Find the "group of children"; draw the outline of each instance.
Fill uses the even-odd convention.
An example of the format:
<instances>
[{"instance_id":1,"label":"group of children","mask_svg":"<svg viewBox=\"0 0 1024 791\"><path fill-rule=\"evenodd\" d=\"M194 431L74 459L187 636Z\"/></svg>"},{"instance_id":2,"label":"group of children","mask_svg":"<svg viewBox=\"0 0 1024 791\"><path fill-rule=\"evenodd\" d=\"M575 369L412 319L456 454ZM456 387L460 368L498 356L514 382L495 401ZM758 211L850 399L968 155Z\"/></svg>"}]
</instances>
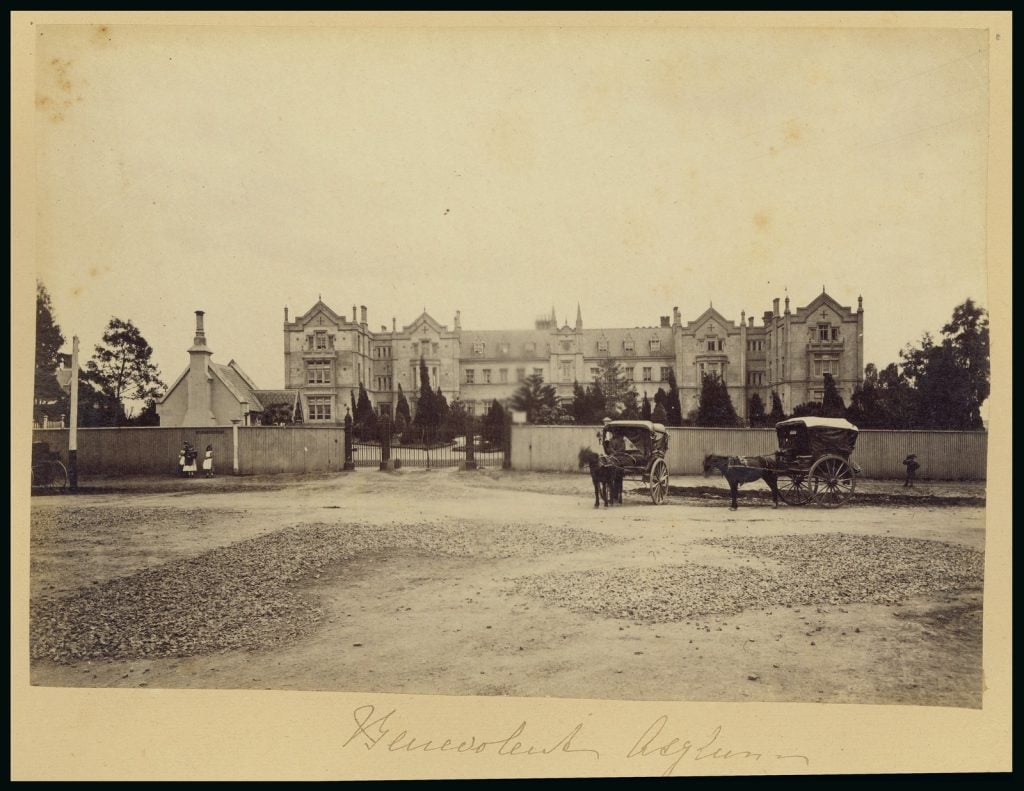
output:
<instances>
[{"instance_id":1,"label":"group of children","mask_svg":"<svg viewBox=\"0 0 1024 791\"><path fill-rule=\"evenodd\" d=\"M179 475L185 477L194 478L197 471L197 462L199 451L186 441L179 453L178 463L179 467ZM208 445L206 449L202 463L202 468L205 478L213 478L213 450L212 445Z\"/></svg>"}]
</instances>

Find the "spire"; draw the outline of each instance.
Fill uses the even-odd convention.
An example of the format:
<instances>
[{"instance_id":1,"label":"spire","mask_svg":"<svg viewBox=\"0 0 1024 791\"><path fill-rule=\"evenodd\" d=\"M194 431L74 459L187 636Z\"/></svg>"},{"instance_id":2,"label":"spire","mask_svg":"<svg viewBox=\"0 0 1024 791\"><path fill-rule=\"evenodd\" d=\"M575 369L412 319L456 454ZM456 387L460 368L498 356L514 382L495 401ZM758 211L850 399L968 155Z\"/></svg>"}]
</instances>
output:
<instances>
[{"instance_id":1,"label":"spire","mask_svg":"<svg viewBox=\"0 0 1024 791\"><path fill-rule=\"evenodd\" d=\"M551 323L552 327L557 327L557 319L555 309L552 305L551 314Z\"/></svg>"},{"instance_id":2,"label":"spire","mask_svg":"<svg viewBox=\"0 0 1024 791\"><path fill-rule=\"evenodd\" d=\"M580 304L578 303L577 307L576 328L578 330L582 330L583 324Z\"/></svg>"}]
</instances>

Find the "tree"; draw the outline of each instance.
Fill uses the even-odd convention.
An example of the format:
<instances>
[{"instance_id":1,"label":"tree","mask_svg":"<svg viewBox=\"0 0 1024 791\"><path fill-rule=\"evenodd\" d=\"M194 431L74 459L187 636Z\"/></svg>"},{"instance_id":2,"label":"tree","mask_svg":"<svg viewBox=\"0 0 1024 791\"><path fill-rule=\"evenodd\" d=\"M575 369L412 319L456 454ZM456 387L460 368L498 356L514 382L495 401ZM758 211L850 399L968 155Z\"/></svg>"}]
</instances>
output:
<instances>
[{"instance_id":1,"label":"tree","mask_svg":"<svg viewBox=\"0 0 1024 791\"><path fill-rule=\"evenodd\" d=\"M796 405L793 410L792 417L807 417L811 416L818 417L824 416L822 402L810 401Z\"/></svg>"},{"instance_id":2,"label":"tree","mask_svg":"<svg viewBox=\"0 0 1024 791\"><path fill-rule=\"evenodd\" d=\"M351 416L354 422L357 412L356 390L350 390L350 396Z\"/></svg>"},{"instance_id":3,"label":"tree","mask_svg":"<svg viewBox=\"0 0 1024 791\"><path fill-rule=\"evenodd\" d=\"M558 404L558 399L554 386L544 383L542 374L529 375L511 397L510 404L513 409L525 412L529 423L535 423L540 422L537 418L541 409L546 408L553 410ZM572 416L567 414L571 421Z\"/></svg>"},{"instance_id":4,"label":"tree","mask_svg":"<svg viewBox=\"0 0 1024 791\"><path fill-rule=\"evenodd\" d=\"M909 347L901 352L903 375L915 390L914 428L975 430L983 427L979 409L990 393L989 329L986 311L968 299L954 309L952 319L942 329L942 338L937 344L927 332L923 337L920 348Z\"/></svg>"},{"instance_id":5,"label":"tree","mask_svg":"<svg viewBox=\"0 0 1024 791\"><path fill-rule=\"evenodd\" d=\"M359 394L354 415L353 425L356 436L364 440L376 439L377 435L377 416L369 399L364 384L359 383Z\"/></svg>"},{"instance_id":6,"label":"tree","mask_svg":"<svg viewBox=\"0 0 1024 791\"><path fill-rule=\"evenodd\" d=\"M599 385L604 398L604 415L613 418L629 413L639 414L638 399L636 392L632 384L626 379L617 363L610 359L600 361L600 373L595 383Z\"/></svg>"},{"instance_id":7,"label":"tree","mask_svg":"<svg viewBox=\"0 0 1024 791\"><path fill-rule=\"evenodd\" d=\"M573 385L573 399L569 408L569 411L573 418L574 422L579 425L585 425L590 423L590 405L586 389L576 380Z\"/></svg>"},{"instance_id":8,"label":"tree","mask_svg":"<svg viewBox=\"0 0 1024 791\"><path fill-rule=\"evenodd\" d=\"M449 417L450 407L439 385L437 390L433 395L433 400L438 437L445 441L449 441L455 436L456 430L452 424Z\"/></svg>"},{"instance_id":9,"label":"tree","mask_svg":"<svg viewBox=\"0 0 1024 791\"><path fill-rule=\"evenodd\" d=\"M119 425L123 420L124 400L143 401L160 398L166 385L161 381L158 367L151 360L153 350L135 325L129 320L122 320L115 317L110 320L102 336L102 343L95 346L94 357L87 362L85 375L99 390L120 405L121 409L115 412L114 425Z\"/></svg>"},{"instance_id":10,"label":"tree","mask_svg":"<svg viewBox=\"0 0 1024 791\"><path fill-rule=\"evenodd\" d=\"M641 409L641 419L650 420L652 413L651 403L645 390L642 402Z\"/></svg>"},{"instance_id":11,"label":"tree","mask_svg":"<svg viewBox=\"0 0 1024 791\"><path fill-rule=\"evenodd\" d=\"M668 374L668 378L669 390L666 399L665 407L666 413L667 425L672 426L682 426L682 414L677 381L674 373L674 369L670 368Z\"/></svg>"},{"instance_id":12,"label":"tree","mask_svg":"<svg viewBox=\"0 0 1024 791\"><path fill-rule=\"evenodd\" d=\"M127 424L135 426L160 426L160 419L156 409L156 401L153 399L148 399L145 403L143 408L138 415L133 416L128 419Z\"/></svg>"},{"instance_id":13,"label":"tree","mask_svg":"<svg viewBox=\"0 0 1024 791\"><path fill-rule=\"evenodd\" d=\"M765 405L759 394L756 391L750 398L748 406L748 413L749 421L751 426L761 426L765 425L766 421Z\"/></svg>"},{"instance_id":14,"label":"tree","mask_svg":"<svg viewBox=\"0 0 1024 791\"><path fill-rule=\"evenodd\" d=\"M533 423L544 425L565 425L573 423L573 418L566 408L560 404L556 403L555 405L543 405L537 409Z\"/></svg>"},{"instance_id":15,"label":"tree","mask_svg":"<svg viewBox=\"0 0 1024 791\"><path fill-rule=\"evenodd\" d=\"M488 410L484 416L481 426L481 438L484 444L492 448L503 446L505 423L505 411L499 402L495 398L490 405Z\"/></svg>"},{"instance_id":16,"label":"tree","mask_svg":"<svg viewBox=\"0 0 1024 791\"><path fill-rule=\"evenodd\" d=\"M667 398L667 394L663 388L659 387L654 397L654 406L660 406L667 411L666 404Z\"/></svg>"},{"instance_id":17,"label":"tree","mask_svg":"<svg viewBox=\"0 0 1024 791\"><path fill-rule=\"evenodd\" d=\"M77 422L80 427L110 427L126 423L126 418L122 404L112 396L100 390L87 377L87 372L80 370L78 381L78 409Z\"/></svg>"},{"instance_id":18,"label":"tree","mask_svg":"<svg viewBox=\"0 0 1024 791\"><path fill-rule=\"evenodd\" d=\"M776 423L785 420L786 416L782 406L781 399L776 391L772 391L771 396L772 407L769 418L772 423Z\"/></svg>"},{"instance_id":19,"label":"tree","mask_svg":"<svg viewBox=\"0 0 1024 791\"><path fill-rule=\"evenodd\" d=\"M821 404L822 410L822 415L826 417L843 417L846 411L846 407L844 402L837 389L833 376L829 373L823 374L824 388L823 399Z\"/></svg>"},{"instance_id":20,"label":"tree","mask_svg":"<svg viewBox=\"0 0 1024 791\"><path fill-rule=\"evenodd\" d=\"M715 374L705 374L702 379L702 384L696 424L702 426L734 426L739 422L724 380Z\"/></svg>"},{"instance_id":21,"label":"tree","mask_svg":"<svg viewBox=\"0 0 1024 791\"><path fill-rule=\"evenodd\" d=\"M413 425L417 428L425 443L431 441L439 428L438 415L438 410L434 394L430 385L429 372L423 357L421 355L419 368L420 380L420 390Z\"/></svg>"},{"instance_id":22,"label":"tree","mask_svg":"<svg viewBox=\"0 0 1024 791\"><path fill-rule=\"evenodd\" d=\"M398 417L400 416L404 417L406 425L411 424L412 420L411 412L408 401L403 391L401 384L398 384L398 396L395 415L396 419L396 426Z\"/></svg>"},{"instance_id":23,"label":"tree","mask_svg":"<svg viewBox=\"0 0 1024 791\"><path fill-rule=\"evenodd\" d=\"M49 418L55 418L62 414L67 414L66 396L56 377L56 371L59 366L60 350L65 340L54 317L50 296L41 281L37 281L35 366L34 379L34 419L39 419L44 414Z\"/></svg>"},{"instance_id":24,"label":"tree","mask_svg":"<svg viewBox=\"0 0 1024 791\"><path fill-rule=\"evenodd\" d=\"M667 419L666 411L663 404L656 404L652 412L651 420L656 423L665 424Z\"/></svg>"},{"instance_id":25,"label":"tree","mask_svg":"<svg viewBox=\"0 0 1024 791\"><path fill-rule=\"evenodd\" d=\"M259 424L265 426L271 426L289 424L293 422L293 417L292 408L288 405L284 403L275 403L269 405L259 416Z\"/></svg>"}]
</instances>

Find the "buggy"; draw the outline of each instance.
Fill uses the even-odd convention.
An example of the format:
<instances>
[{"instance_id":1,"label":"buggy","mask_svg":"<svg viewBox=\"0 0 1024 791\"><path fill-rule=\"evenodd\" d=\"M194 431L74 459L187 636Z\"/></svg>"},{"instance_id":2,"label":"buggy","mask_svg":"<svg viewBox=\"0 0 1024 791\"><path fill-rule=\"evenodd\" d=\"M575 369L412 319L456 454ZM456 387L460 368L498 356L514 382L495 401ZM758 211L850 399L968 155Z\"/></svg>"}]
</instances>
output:
<instances>
[{"instance_id":1,"label":"buggy","mask_svg":"<svg viewBox=\"0 0 1024 791\"><path fill-rule=\"evenodd\" d=\"M48 443L44 442L33 442L32 449L31 485L33 489L43 489L64 490L68 484L68 473L58 453L52 452Z\"/></svg>"},{"instance_id":2,"label":"buggy","mask_svg":"<svg viewBox=\"0 0 1024 791\"><path fill-rule=\"evenodd\" d=\"M601 459L602 464L614 467L624 476L647 483L653 504L663 504L668 491L669 481L669 470L665 457L668 447L668 434L664 425L645 420L616 420L606 422L597 435L604 453Z\"/></svg>"},{"instance_id":3,"label":"buggy","mask_svg":"<svg viewBox=\"0 0 1024 791\"><path fill-rule=\"evenodd\" d=\"M814 501L826 507L838 507L854 493L856 475L862 471L851 459L858 433L857 427L841 418L800 417L776 423L778 446L775 456L775 469L780 497L789 505L803 505Z\"/></svg>"}]
</instances>

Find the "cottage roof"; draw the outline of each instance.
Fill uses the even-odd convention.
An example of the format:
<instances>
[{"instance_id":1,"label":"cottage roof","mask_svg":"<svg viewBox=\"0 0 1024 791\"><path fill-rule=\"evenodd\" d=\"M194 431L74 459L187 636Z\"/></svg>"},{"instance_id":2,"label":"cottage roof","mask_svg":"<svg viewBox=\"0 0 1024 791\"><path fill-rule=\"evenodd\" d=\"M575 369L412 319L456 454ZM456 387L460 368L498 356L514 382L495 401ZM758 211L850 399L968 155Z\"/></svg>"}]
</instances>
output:
<instances>
[{"instance_id":1,"label":"cottage roof","mask_svg":"<svg viewBox=\"0 0 1024 791\"><path fill-rule=\"evenodd\" d=\"M250 385L247 377L240 373L236 366L223 365L211 362L209 364L210 370L217 376L240 402L248 402L250 406L250 411L260 411L264 408L254 389Z\"/></svg>"}]
</instances>

